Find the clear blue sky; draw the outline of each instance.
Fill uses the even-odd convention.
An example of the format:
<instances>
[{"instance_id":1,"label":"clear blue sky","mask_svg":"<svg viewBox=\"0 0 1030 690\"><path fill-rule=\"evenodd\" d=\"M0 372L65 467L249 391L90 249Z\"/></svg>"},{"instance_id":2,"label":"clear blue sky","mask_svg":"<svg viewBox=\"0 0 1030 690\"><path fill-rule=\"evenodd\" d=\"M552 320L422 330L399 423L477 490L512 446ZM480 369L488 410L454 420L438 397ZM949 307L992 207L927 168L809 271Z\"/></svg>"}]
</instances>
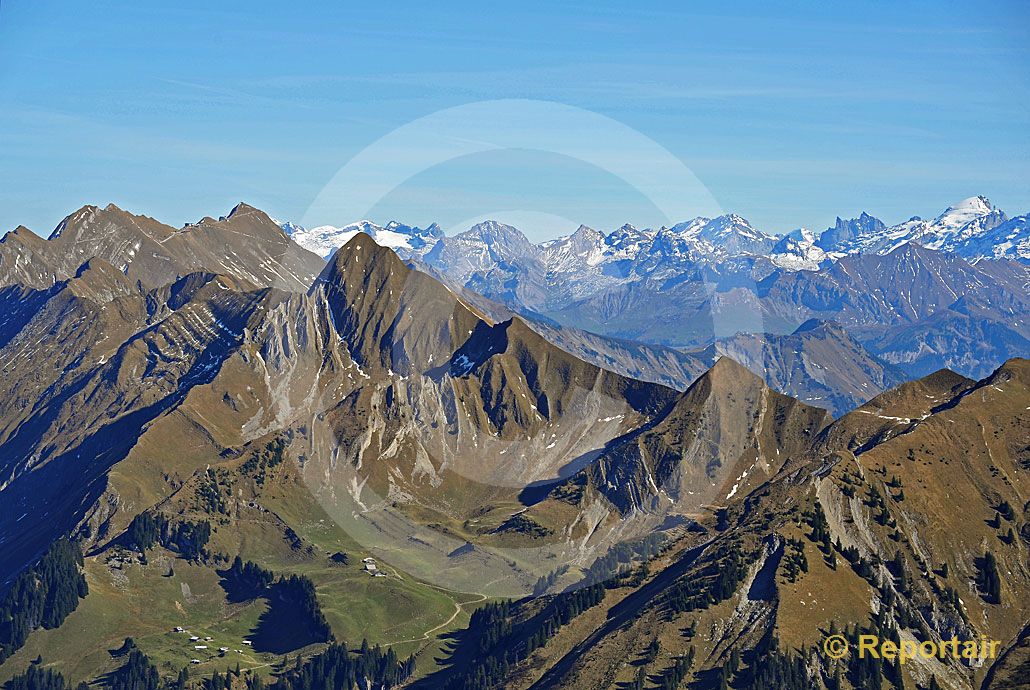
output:
<instances>
[{"instance_id":1,"label":"clear blue sky","mask_svg":"<svg viewBox=\"0 0 1030 690\"><path fill-rule=\"evenodd\" d=\"M0 230L23 224L46 235L63 216L86 203L113 203L176 225L225 211L243 199L283 219L300 219L334 173L355 154L401 125L445 108L504 97L564 103L609 117L649 137L685 162L725 209L737 211L764 229L779 233L801 225L819 229L864 209L892 223L916 214L929 217L965 195L984 194L1011 214L1030 211L1030 10L1021 2L846 3L707 3L689 11L656 3L648 10L606 3L426 3L377 8L374 3L305 4L93 2L74 10L57 3L0 2ZM609 171L545 151L476 153L420 172L376 204L372 219L453 225L470 218L521 211L541 214L539 226L524 229L539 239L565 229L557 218L610 230L628 220L642 226L663 222L653 204ZM354 219L326 217L317 221L338 224Z\"/></svg>"}]
</instances>

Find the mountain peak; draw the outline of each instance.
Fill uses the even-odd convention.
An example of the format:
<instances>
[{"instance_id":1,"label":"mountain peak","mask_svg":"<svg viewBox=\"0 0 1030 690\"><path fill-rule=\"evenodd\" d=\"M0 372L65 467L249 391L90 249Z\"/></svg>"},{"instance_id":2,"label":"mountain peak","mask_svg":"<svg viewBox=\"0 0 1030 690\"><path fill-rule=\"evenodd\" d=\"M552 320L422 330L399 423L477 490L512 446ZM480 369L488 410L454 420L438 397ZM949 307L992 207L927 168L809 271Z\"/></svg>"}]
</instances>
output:
<instances>
[{"instance_id":1,"label":"mountain peak","mask_svg":"<svg viewBox=\"0 0 1030 690\"><path fill-rule=\"evenodd\" d=\"M728 383L735 381L740 382L758 379L757 375L730 357L722 355L715 363L701 378L706 378L720 381Z\"/></svg>"},{"instance_id":2,"label":"mountain peak","mask_svg":"<svg viewBox=\"0 0 1030 690\"><path fill-rule=\"evenodd\" d=\"M640 229L630 223L626 223L609 234L607 238L608 243L617 245L624 244L628 241L634 241L634 242L653 237L655 233L645 229Z\"/></svg>"},{"instance_id":3,"label":"mountain peak","mask_svg":"<svg viewBox=\"0 0 1030 690\"><path fill-rule=\"evenodd\" d=\"M62 219L49 236L47 240L54 240L60 237L64 233L67 228L81 224L93 218L99 210L98 206L87 204Z\"/></svg>"},{"instance_id":4,"label":"mountain peak","mask_svg":"<svg viewBox=\"0 0 1030 690\"><path fill-rule=\"evenodd\" d=\"M1004 212L994 207L986 197L981 195L967 198L948 208L929 224L923 234L927 237L924 243L935 249L953 249L955 244L974 237L982 236L1008 219Z\"/></svg>"},{"instance_id":5,"label":"mountain peak","mask_svg":"<svg viewBox=\"0 0 1030 690\"><path fill-rule=\"evenodd\" d=\"M770 257L773 264L779 267L794 270L817 270L827 259L826 252L820 247L814 234L806 228L801 227L793 230L786 234L774 244L771 250Z\"/></svg>"},{"instance_id":6,"label":"mountain peak","mask_svg":"<svg viewBox=\"0 0 1030 690\"><path fill-rule=\"evenodd\" d=\"M668 229L669 232L686 237L692 237L697 235L712 219L699 216L687 221L677 223Z\"/></svg>"},{"instance_id":7,"label":"mountain peak","mask_svg":"<svg viewBox=\"0 0 1030 690\"><path fill-rule=\"evenodd\" d=\"M101 257L92 257L79 266L73 278L68 280L67 284L77 295L90 298L99 302L106 302L117 296L131 293L133 289L132 283L123 272Z\"/></svg>"},{"instance_id":8,"label":"mountain peak","mask_svg":"<svg viewBox=\"0 0 1030 690\"><path fill-rule=\"evenodd\" d=\"M835 320L816 318L812 318L799 325L792 333L792 335L802 335L808 333L814 334L831 335L839 337L850 338L847 329Z\"/></svg>"},{"instance_id":9,"label":"mountain peak","mask_svg":"<svg viewBox=\"0 0 1030 690\"><path fill-rule=\"evenodd\" d=\"M722 250L734 254L760 254L768 252L775 244L777 240L754 228L747 219L734 213L730 213L714 218L703 226L698 233L699 237L712 243Z\"/></svg>"},{"instance_id":10,"label":"mountain peak","mask_svg":"<svg viewBox=\"0 0 1030 690\"><path fill-rule=\"evenodd\" d=\"M863 211L858 218L844 219L838 216L834 227L828 229L820 234L817 245L827 251L837 250L860 238L877 236L886 229L886 225L879 219Z\"/></svg>"},{"instance_id":11,"label":"mountain peak","mask_svg":"<svg viewBox=\"0 0 1030 690\"><path fill-rule=\"evenodd\" d=\"M256 217L260 219L266 219L277 226L286 234L285 230L282 228L281 223L275 220L259 209L246 203L241 201L236 204L226 215L222 215L217 218L210 216L205 216L193 223L188 222L184 225L184 229L195 228L199 226L210 225L218 223L224 223L228 221L238 221L245 218L252 217Z\"/></svg>"},{"instance_id":12,"label":"mountain peak","mask_svg":"<svg viewBox=\"0 0 1030 690\"><path fill-rule=\"evenodd\" d=\"M533 245L520 229L491 219L477 223L464 233L460 233L459 237L467 239L480 239L488 248L496 245L521 251L532 251Z\"/></svg>"},{"instance_id":13,"label":"mountain peak","mask_svg":"<svg viewBox=\"0 0 1030 690\"><path fill-rule=\"evenodd\" d=\"M994 385L1014 379L1021 382L1025 385L1030 385L1030 359L1019 357L1013 357L1002 363L991 375L987 380L987 384Z\"/></svg>"},{"instance_id":14,"label":"mountain peak","mask_svg":"<svg viewBox=\"0 0 1030 690\"><path fill-rule=\"evenodd\" d=\"M405 259L413 255L422 255L444 236L438 225L434 223L424 229L391 220L386 226L380 226L367 218L343 226L323 225L307 228L289 223L278 223L295 243L324 258L328 258L359 232L373 237L377 244L401 252Z\"/></svg>"},{"instance_id":15,"label":"mountain peak","mask_svg":"<svg viewBox=\"0 0 1030 690\"><path fill-rule=\"evenodd\" d=\"M461 235L481 238L488 246L498 242L509 243L530 244L528 239L518 228L492 219L488 219L477 223Z\"/></svg>"},{"instance_id":16,"label":"mountain peak","mask_svg":"<svg viewBox=\"0 0 1030 690\"><path fill-rule=\"evenodd\" d=\"M810 318L795 329L792 334L798 334L815 330L821 327L828 322L818 318Z\"/></svg>"},{"instance_id":17,"label":"mountain peak","mask_svg":"<svg viewBox=\"0 0 1030 690\"><path fill-rule=\"evenodd\" d=\"M993 227L985 232L971 233L956 243L953 249L956 253L968 260L976 261L983 258L996 259L1007 258L1030 264L1030 216L1024 214L1010 219Z\"/></svg>"},{"instance_id":18,"label":"mountain peak","mask_svg":"<svg viewBox=\"0 0 1030 690\"><path fill-rule=\"evenodd\" d=\"M807 228L803 227L798 227L785 234L784 237L800 241L811 243L815 243L815 236L813 232Z\"/></svg>"},{"instance_id":19,"label":"mountain peak","mask_svg":"<svg viewBox=\"0 0 1030 690\"><path fill-rule=\"evenodd\" d=\"M705 230L709 232L727 232L745 230L754 230L749 221L743 217L735 213L729 213L717 217L709 221L705 226Z\"/></svg>"},{"instance_id":20,"label":"mountain peak","mask_svg":"<svg viewBox=\"0 0 1030 690\"><path fill-rule=\"evenodd\" d=\"M470 336L481 319L480 314L440 283L425 273L410 269L394 251L380 245L366 233L358 233L336 252L309 291L310 295L322 294L327 301L337 335L346 343L351 355L366 371L393 372L403 375L424 371L447 360L458 346Z\"/></svg>"},{"instance_id":21,"label":"mountain peak","mask_svg":"<svg viewBox=\"0 0 1030 690\"><path fill-rule=\"evenodd\" d=\"M399 227L398 223L394 222L392 227L388 226L385 228L376 224L372 220L363 219L361 220L349 223L341 228L341 230L359 230L373 236L375 232L384 229L393 229L393 227Z\"/></svg>"},{"instance_id":22,"label":"mountain peak","mask_svg":"<svg viewBox=\"0 0 1030 690\"><path fill-rule=\"evenodd\" d=\"M509 232L513 231L521 233L513 226L491 219L486 219L473 225L470 229L480 233L494 233Z\"/></svg>"},{"instance_id":23,"label":"mountain peak","mask_svg":"<svg viewBox=\"0 0 1030 690\"><path fill-rule=\"evenodd\" d=\"M573 245L583 250L598 246L604 241L604 234L586 225L580 225L575 232L568 236L568 241Z\"/></svg>"},{"instance_id":24,"label":"mountain peak","mask_svg":"<svg viewBox=\"0 0 1030 690\"><path fill-rule=\"evenodd\" d=\"M0 243L6 242L10 239L15 239L32 243L38 243L46 241L24 225L18 225L14 230L4 234L0 239Z\"/></svg>"},{"instance_id":25,"label":"mountain peak","mask_svg":"<svg viewBox=\"0 0 1030 690\"><path fill-rule=\"evenodd\" d=\"M357 232L341 247L333 254L316 282L340 285L358 273L366 276L374 265L387 265L391 269L405 273L409 270L394 252L380 245L367 233Z\"/></svg>"},{"instance_id":26,"label":"mountain peak","mask_svg":"<svg viewBox=\"0 0 1030 690\"><path fill-rule=\"evenodd\" d=\"M263 211L242 201L235 205L226 218L232 218L238 216L244 216L256 213L259 213L266 216Z\"/></svg>"},{"instance_id":27,"label":"mountain peak","mask_svg":"<svg viewBox=\"0 0 1030 690\"><path fill-rule=\"evenodd\" d=\"M941 219L950 214L962 213L965 214L970 213L978 215L982 215L990 212L995 209L988 198L982 194L977 196L969 197L960 201L956 204L947 208L937 219Z\"/></svg>"},{"instance_id":28,"label":"mountain peak","mask_svg":"<svg viewBox=\"0 0 1030 690\"><path fill-rule=\"evenodd\" d=\"M912 240L901 243L885 255L897 259L905 259L909 257L927 257L934 256L936 253L928 249L919 242Z\"/></svg>"}]
</instances>

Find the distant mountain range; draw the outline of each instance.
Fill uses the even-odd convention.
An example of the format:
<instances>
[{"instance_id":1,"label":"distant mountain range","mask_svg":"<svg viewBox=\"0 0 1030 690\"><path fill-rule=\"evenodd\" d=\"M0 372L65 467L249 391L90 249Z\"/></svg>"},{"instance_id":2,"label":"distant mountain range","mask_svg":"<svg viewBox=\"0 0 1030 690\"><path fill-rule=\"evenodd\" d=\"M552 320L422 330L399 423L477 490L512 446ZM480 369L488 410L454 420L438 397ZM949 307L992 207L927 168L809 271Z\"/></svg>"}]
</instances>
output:
<instances>
[{"instance_id":1,"label":"distant mountain range","mask_svg":"<svg viewBox=\"0 0 1030 690\"><path fill-rule=\"evenodd\" d=\"M867 214L838 223L818 235L802 228L779 237L760 231L739 215L695 219L655 230L626 225L607 234L582 226L570 235L534 245L518 228L488 220L452 237L443 236L435 224L426 230L394 223L382 228L366 221L339 229L324 227L315 232L283 226L296 241L324 256L357 231L372 235L414 265L507 307L529 318L611 337L690 351L703 349L724 338L765 333L768 338L790 334L810 319L837 322L865 349L864 357L877 359L910 376L922 376L944 366L974 377L985 376L1007 358L1030 351L1030 236L1025 215L1010 218L981 196L959 202L928 222L915 217L892 227Z\"/></svg>"},{"instance_id":2,"label":"distant mountain range","mask_svg":"<svg viewBox=\"0 0 1030 690\"><path fill-rule=\"evenodd\" d=\"M909 242L955 254L969 261L1006 258L1030 263L1030 238L1026 214L1010 218L982 195L961 200L930 221L915 217L891 227L866 213L849 220L838 218L835 226L817 234L802 227L780 236L754 228L746 219L733 213L713 219L700 217L668 227L640 230L628 224L606 234L583 225L570 235L533 245L516 228L488 220L449 240L453 246L498 243L496 257L513 258L514 254L536 254L550 272L583 272L586 267L599 267L599 273L614 276L620 273L644 275L654 270L668 270L676 263L716 262L729 257L746 255L767 257L775 266L797 270L815 270L827 260L857 253L885 254ZM321 226L308 230L291 223L282 223L283 230L302 246L325 257L360 231L371 235L381 244L415 256L426 256L445 236L436 223L425 229L393 222L381 227L365 219L342 227Z\"/></svg>"},{"instance_id":3,"label":"distant mountain range","mask_svg":"<svg viewBox=\"0 0 1030 690\"><path fill-rule=\"evenodd\" d=\"M1024 344L1025 265L1005 258L975 261L906 241L886 252L842 256L815 271L757 267L758 248L773 246L738 217L706 222L688 232L728 248L722 263L696 256L688 273L708 281L697 287L660 262L644 267L646 232L623 227L600 254L591 231L541 248L496 222L422 248L379 245L374 227L357 228L328 261L294 243L265 213L241 203L226 216L177 228L109 206L79 209L47 241L21 229L0 241L0 680L26 690L55 690L84 682L138 690L350 687L443 690L590 688L808 689L1019 687L1026 679L1030 533L1030 361L1015 356L977 380L943 369L911 381L909 371L959 356L971 369ZM692 350L619 339L566 325L513 299L548 304L556 285L586 291L567 304L595 301L610 315L654 333L688 333L681 310L693 295L747 298L791 332L726 334ZM1000 657L897 664L851 657L838 662L817 651L835 631L908 640L1000 640ZM629 277L600 299L580 270L621 265ZM506 304L473 291L476 285L505 287ZM566 269L561 282L529 260ZM527 282L492 283L499 271ZM519 269L502 258L522 253Z\"/></svg>"},{"instance_id":4,"label":"distant mountain range","mask_svg":"<svg viewBox=\"0 0 1030 690\"><path fill-rule=\"evenodd\" d=\"M435 223L424 230L394 222L388 223L385 227L381 227L367 220L363 220L340 227L326 225L307 229L292 223L276 221L292 239L306 249L326 258L360 232L370 235L380 245L404 252L420 252L425 251L445 236L443 232Z\"/></svg>"}]
</instances>

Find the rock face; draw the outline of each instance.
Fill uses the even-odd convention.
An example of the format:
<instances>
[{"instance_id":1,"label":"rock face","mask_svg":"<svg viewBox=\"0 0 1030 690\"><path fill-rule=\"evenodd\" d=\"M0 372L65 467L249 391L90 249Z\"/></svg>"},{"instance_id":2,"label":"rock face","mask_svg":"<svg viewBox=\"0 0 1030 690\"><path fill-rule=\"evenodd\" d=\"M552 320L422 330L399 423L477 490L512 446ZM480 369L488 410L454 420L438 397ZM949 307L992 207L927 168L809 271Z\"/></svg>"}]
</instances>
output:
<instances>
[{"instance_id":1,"label":"rock face","mask_svg":"<svg viewBox=\"0 0 1030 690\"><path fill-rule=\"evenodd\" d=\"M609 445L587 472L589 485L624 512L652 508L664 501L688 505L721 503L779 473L786 459L803 452L831 418L824 409L811 407L770 390L761 379L726 357L695 382L655 423Z\"/></svg>"},{"instance_id":2,"label":"rock face","mask_svg":"<svg viewBox=\"0 0 1030 690\"><path fill-rule=\"evenodd\" d=\"M872 237L882 234L886 229L886 225L880 220L863 211L858 218L843 220L837 217L835 226L824 231L819 237L818 246L825 250L832 250L839 247L847 246L861 237Z\"/></svg>"}]
</instances>

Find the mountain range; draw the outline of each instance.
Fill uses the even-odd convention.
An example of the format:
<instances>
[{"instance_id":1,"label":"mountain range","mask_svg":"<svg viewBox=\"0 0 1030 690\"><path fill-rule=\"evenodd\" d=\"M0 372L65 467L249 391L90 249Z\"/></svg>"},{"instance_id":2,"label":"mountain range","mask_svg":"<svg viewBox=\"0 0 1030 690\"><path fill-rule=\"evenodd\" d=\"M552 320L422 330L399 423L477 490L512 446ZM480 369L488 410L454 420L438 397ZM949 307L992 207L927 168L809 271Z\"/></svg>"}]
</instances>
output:
<instances>
[{"instance_id":1,"label":"mountain range","mask_svg":"<svg viewBox=\"0 0 1030 690\"><path fill-rule=\"evenodd\" d=\"M743 334L770 340L792 333L811 318L839 323L861 346L863 359L896 367L908 377L923 376L945 366L972 377L983 377L1008 358L1025 353L1030 342L1027 295L1030 282L1030 244L1025 215L1010 218L983 197L973 197L951 206L930 222L915 218L892 227L865 213L816 235L803 228L779 237L757 230L745 218L732 214L713 219L699 218L655 231L626 225L607 234L583 226L568 236L534 245L515 227L488 220L454 236L443 236L435 224L425 231L392 223L389 230L365 222L338 230L321 228L317 245L309 243L307 232L287 227L297 241L327 256L338 243L360 231L381 238L411 265L503 305L529 320L691 353ZM639 375L659 381L662 374L644 369ZM851 398L841 412L862 401ZM757 361L743 362L761 372Z\"/></svg>"},{"instance_id":2,"label":"mountain range","mask_svg":"<svg viewBox=\"0 0 1030 690\"><path fill-rule=\"evenodd\" d=\"M951 252L971 262L1001 258L1030 262L1030 237L1026 229L1026 214L1011 218L982 195L962 200L929 221L915 216L906 221L889 227L878 219L864 212L857 218L845 220L838 217L835 226L817 234L803 227L780 236L761 231L740 215L730 214L711 219L700 217L655 230L640 229L628 224L607 234L582 225L575 233L533 245L514 227L488 220L444 243L434 265L457 253L483 252L483 245L490 247L494 261L533 254L551 271L565 273L595 266L600 273L615 277L619 266L644 276L650 270L669 270L676 263L714 263L738 255L764 256L781 268L814 270L828 259L862 253L886 254L910 241L931 249ZM446 237L435 222L425 229L391 222L381 227L365 219L342 227L322 226L308 230L291 223L281 223L283 229L301 245L325 258L359 231L372 235L381 245L393 247L409 255L424 256ZM470 271L473 265L465 265L462 270Z\"/></svg>"},{"instance_id":3,"label":"mountain range","mask_svg":"<svg viewBox=\"0 0 1030 690\"><path fill-rule=\"evenodd\" d=\"M1025 358L1025 264L1005 258L975 261L907 241L887 251L831 258L816 271L781 268L759 254L779 244L734 215L675 231L723 248L722 259L690 258L693 285L665 260L690 248L627 226L601 240L587 229L543 247L498 222L417 247L363 225L326 259L291 241L279 222L243 203L229 214L177 229L112 206L75 211L46 241L20 227L0 242L0 678L22 688L86 682L119 687L310 690L317 687L508 688L678 687L725 688L1019 687L1028 658L1030 365ZM828 659L818 651L830 631L905 639L998 639L1000 658L890 664ZM782 330L710 334L687 347L616 337L567 305L592 302L650 334L695 332L678 309L700 295L718 310L750 303ZM975 379L940 367L943 355L989 371ZM558 310L554 286L585 291ZM433 237L439 232L393 227L382 232Z\"/></svg>"}]
</instances>

